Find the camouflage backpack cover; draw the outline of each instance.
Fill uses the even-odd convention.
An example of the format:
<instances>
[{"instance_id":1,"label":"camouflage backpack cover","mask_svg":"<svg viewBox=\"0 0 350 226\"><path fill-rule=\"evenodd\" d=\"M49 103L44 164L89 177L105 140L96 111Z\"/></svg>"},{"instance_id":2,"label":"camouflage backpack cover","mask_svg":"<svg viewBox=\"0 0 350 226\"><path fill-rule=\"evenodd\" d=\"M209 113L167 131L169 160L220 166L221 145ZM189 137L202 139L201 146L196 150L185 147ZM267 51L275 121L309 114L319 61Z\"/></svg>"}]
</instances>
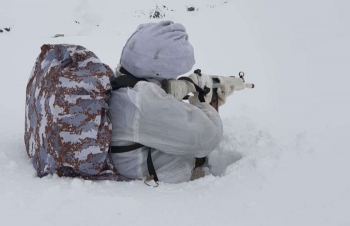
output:
<instances>
[{"instance_id":1,"label":"camouflage backpack cover","mask_svg":"<svg viewBox=\"0 0 350 226\"><path fill-rule=\"evenodd\" d=\"M25 133L24 137L26 150L39 177L55 173L61 176L82 177L88 179L117 179L118 175L109 158L109 149L111 137L111 123L108 116L108 100L111 87L110 81L114 72L106 65L101 62L96 55L82 46L72 45L43 45L30 76L26 90Z\"/></svg>"}]
</instances>

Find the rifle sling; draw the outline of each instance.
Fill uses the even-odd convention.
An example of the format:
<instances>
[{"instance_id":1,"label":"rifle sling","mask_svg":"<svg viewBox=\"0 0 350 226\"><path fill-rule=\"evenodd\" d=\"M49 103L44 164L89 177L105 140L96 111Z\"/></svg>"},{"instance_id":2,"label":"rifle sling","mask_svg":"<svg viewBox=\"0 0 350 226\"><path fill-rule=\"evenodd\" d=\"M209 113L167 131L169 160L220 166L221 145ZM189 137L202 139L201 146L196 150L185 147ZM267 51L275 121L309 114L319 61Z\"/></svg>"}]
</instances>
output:
<instances>
[{"instance_id":1,"label":"rifle sling","mask_svg":"<svg viewBox=\"0 0 350 226\"><path fill-rule=\"evenodd\" d=\"M193 82L193 80L187 77L181 77L177 80L184 80L189 82L193 84L195 88L198 93L198 97L200 101L201 102L205 102L204 96L210 92L210 88L209 88L205 86L204 89L203 89Z\"/></svg>"}]
</instances>

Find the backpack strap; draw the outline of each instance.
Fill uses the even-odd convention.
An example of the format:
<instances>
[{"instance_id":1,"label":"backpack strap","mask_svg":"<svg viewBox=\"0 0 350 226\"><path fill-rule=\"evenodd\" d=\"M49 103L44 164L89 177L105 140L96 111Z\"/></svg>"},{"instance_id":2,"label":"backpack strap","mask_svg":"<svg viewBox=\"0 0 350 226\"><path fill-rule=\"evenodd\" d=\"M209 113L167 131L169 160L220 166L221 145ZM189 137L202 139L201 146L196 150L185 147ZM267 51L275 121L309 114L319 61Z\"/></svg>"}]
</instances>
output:
<instances>
[{"instance_id":1,"label":"backpack strap","mask_svg":"<svg viewBox=\"0 0 350 226\"><path fill-rule=\"evenodd\" d=\"M111 153L123 153L138 149L139 148L143 147L144 145L137 143L135 143L135 144L127 146L111 146Z\"/></svg>"},{"instance_id":2,"label":"backpack strap","mask_svg":"<svg viewBox=\"0 0 350 226\"><path fill-rule=\"evenodd\" d=\"M120 70L121 73L126 75L113 78L114 79L111 79L112 90L116 90L120 88L130 87L134 87L139 81L148 81L145 79L138 78L134 76L122 67ZM111 146L111 153L123 153L135 150L140 148L144 146L144 145L138 143L134 143L136 144L125 146ZM154 167L151 155L151 148L149 148L148 152L147 161L147 165L150 177L151 176L153 176L154 181L158 182L158 178Z\"/></svg>"},{"instance_id":3,"label":"backpack strap","mask_svg":"<svg viewBox=\"0 0 350 226\"><path fill-rule=\"evenodd\" d=\"M147 165L149 173L150 176L153 177L154 181L157 182L159 181L154 167L151 154L151 148L149 148L147 159Z\"/></svg>"},{"instance_id":4,"label":"backpack strap","mask_svg":"<svg viewBox=\"0 0 350 226\"><path fill-rule=\"evenodd\" d=\"M134 87L139 81L147 81L147 80L142 78L138 78L134 76L127 71L123 68L121 68L120 71L122 74L126 74L125 75L112 78L110 82L111 82L112 88L114 90L116 90L120 88L130 87Z\"/></svg>"},{"instance_id":5,"label":"backpack strap","mask_svg":"<svg viewBox=\"0 0 350 226\"><path fill-rule=\"evenodd\" d=\"M119 89L120 88L129 87L133 87L138 83L136 82L143 81L147 81L147 80L135 77L136 76L130 75L124 75L122 76L116 77L112 79L111 80L112 89L115 90Z\"/></svg>"}]
</instances>

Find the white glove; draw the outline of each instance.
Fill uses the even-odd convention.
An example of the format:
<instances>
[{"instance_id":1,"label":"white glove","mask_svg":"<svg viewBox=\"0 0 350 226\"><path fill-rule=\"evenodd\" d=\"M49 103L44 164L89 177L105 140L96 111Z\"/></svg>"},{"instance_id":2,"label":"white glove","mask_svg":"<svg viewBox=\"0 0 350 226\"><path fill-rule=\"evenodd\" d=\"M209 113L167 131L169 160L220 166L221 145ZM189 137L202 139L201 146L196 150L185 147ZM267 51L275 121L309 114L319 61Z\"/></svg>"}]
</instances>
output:
<instances>
[{"instance_id":1,"label":"white glove","mask_svg":"<svg viewBox=\"0 0 350 226\"><path fill-rule=\"evenodd\" d=\"M204 87L210 88L210 92L204 96L205 101L206 103L210 103L212 98L212 86L213 82L211 77L209 75L203 74L199 75L195 73L192 74L188 76L196 85L198 85L200 88L204 89ZM189 98L189 102L192 104L198 103L200 102L198 92L194 91L193 94L195 95Z\"/></svg>"},{"instance_id":2,"label":"white glove","mask_svg":"<svg viewBox=\"0 0 350 226\"><path fill-rule=\"evenodd\" d=\"M218 76L218 78L220 82L221 88L219 88L217 89L218 101L218 105L220 106L224 104L226 102L226 98L231 95L236 89L238 91L245 88L245 86L243 80L240 78L230 77Z\"/></svg>"}]
</instances>

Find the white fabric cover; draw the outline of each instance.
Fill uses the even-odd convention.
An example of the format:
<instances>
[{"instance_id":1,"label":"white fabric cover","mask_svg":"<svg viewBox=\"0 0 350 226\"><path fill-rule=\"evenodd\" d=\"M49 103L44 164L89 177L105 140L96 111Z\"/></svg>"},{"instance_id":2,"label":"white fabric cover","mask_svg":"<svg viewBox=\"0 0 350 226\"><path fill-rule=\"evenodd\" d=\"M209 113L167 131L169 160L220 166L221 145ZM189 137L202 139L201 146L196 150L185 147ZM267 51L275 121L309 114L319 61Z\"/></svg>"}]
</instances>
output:
<instances>
[{"instance_id":1,"label":"white fabric cover","mask_svg":"<svg viewBox=\"0 0 350 226\"><path fill-rule=\"evenodd\" d=\"M219 79L221 87L217 89L218 98L218 102L219 106L221 106L226 103L226 98L231 95L234 91L238 91L242 90L246 87L245 84L241 78L231 77L218 76L217 78Z\"/></svg>"},{"instance_id":2,"label":"white fabric cover","mask_svg":"<svg viewBox=\"0 0 350 226\"><path fill-rule=\"evenodd\" d=\"M170 21L162 21L158 23L148 23L139 25L137 29L128 40L124 48L123 49L120 62L123 67L133 75L139 78L153 78L157 79L162 78L173 79L180 75L189 72L195 63L194 52L192 45L188 42L188 35L184 26L181 24Z\"/></svg>"},{"instance_id":3,"label":"white fabric cover","mask_svg":"<svg viewBox=\"0 0 350 226\"><path fill-rule=\"evenodd\" d=\"M210 103L212 98L212 87L213 83L212 79L209 75L205 74L199 75L195 73L193 73L188 76L191 80L201 88L204 89L204 87L206 87L210 88L210 92L204 96L204 98L205 102ZM193 104L200 102L198 96L198 92L194 92L194 96L190 97L189 100L190 103Z\"/></svg>"},{"instance_id":4,"label":"white fabric cover","mask_svg":"<svg viewBox=\"0 0 350 226\"><path fill-rule=\"evenodd\" d=\"M171 183L178 183L190 180L192 170L194 166L194 157L205 157L218 146L221 140L223 132L223 127L221 119L219 115L213 107L206 103L196 103L195 106L185 102L177 100L171 95L165 93L163 89L157 84L150 82L138 82L134 88L123 88L112 92L109 105L111 106L109 112L112 123L112 146L120 146L129 145L135 143L140 143L146 146L133 151L124 153L111 154L112 159L115 166L119 173L123 175L122 179L126 180L131 179L142 179L148 174L147 163L147 155L150 146L152 149L152 158L157 175L160 181Z\"/></svg>"}]
</instances>

